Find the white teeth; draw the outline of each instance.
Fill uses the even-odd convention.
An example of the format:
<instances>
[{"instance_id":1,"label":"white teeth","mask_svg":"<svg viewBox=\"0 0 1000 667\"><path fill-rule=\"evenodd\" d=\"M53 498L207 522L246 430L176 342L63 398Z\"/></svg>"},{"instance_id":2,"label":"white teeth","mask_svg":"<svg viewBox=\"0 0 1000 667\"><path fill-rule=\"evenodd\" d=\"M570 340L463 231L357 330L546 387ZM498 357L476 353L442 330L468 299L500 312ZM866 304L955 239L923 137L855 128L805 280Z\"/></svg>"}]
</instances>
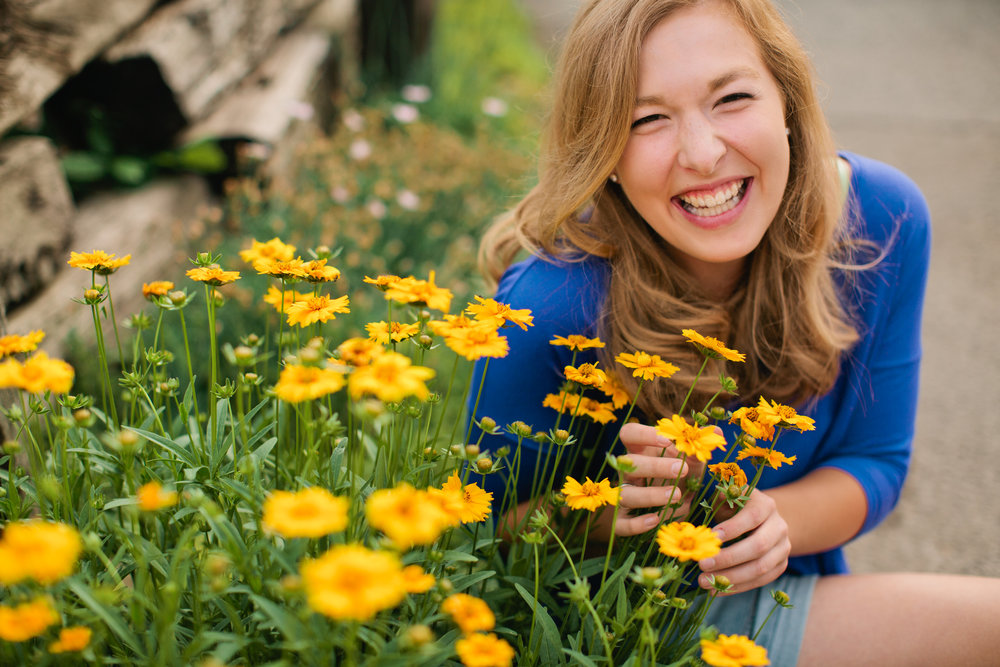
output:
<instances>
[{"instance_id":1,"label":"white teeth","mask_svg":"<svg viewBox=\"0 0 1000 667\"><path fill-rule=\"evenodd\" d=\"M678 196L687 211L702 217L709 217L718 215L731 209L737 205L742 198L746 181L746 179L732 182L726 189L714 194L704 195L682 195Z\"/></svg>"}]
</instances>

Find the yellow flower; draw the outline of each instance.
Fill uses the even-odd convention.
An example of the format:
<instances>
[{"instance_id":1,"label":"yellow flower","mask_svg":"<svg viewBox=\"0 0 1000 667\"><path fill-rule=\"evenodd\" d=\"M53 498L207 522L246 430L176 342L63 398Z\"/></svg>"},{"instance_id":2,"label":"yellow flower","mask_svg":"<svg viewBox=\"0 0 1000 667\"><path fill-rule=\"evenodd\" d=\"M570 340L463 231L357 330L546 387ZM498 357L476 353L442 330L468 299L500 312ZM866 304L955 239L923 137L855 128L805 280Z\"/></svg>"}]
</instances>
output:
<instances>
[{"instance_id":1,"label":"yellow flower","mask_svg":"<svg viewBox=\"0 0 1000 667\"><path fill-rule=\"evenodd\" d=\"M449 310L453 292L445 288L437 287L434 282L435 274L432 270L427 281L417 279L413 277L399 278L386 285L386 298L405 304L424 305L430 308L444 312Z\"/></svg>"},{"instance_id":2,"label":"yellow flower","mask_svg":"<svg viewBox=\"0 0 1000 667\"><path fill-rule=\"evenodd\" d=\"M238 253L241 259L252 266L258 261L267 260L272 260L287 261L293 259L297 247L283 243L279 238L276 237L266 242L262 243L254 239L250 248L242 250Z\"/></svg>"},{"instance_id":3,"label":"yellow flower","mask_svg":"<svg viewBox=\"0 0 1000 667\"><path fill-rule=\"evenodd\" d=\"M575 334L564 337L556 335L550 342L550 345L559 346L565 346L573 350L579 351L591 348L602 348L606 345L598 338L588 338L584 336Z\"/></svg>"},{"instance_id":4,"label":"yellow flower","mask_svg":"<svg viewBox=\"0 0 1000 667\"><path fill-rule=\"evenodd\" d=\"M0 543L0 584L12 585L29 578L43 585L50 585L70 575L82 550L82 542L77 530L67 524L31 520L8 523Z\"/></svg>"},{"instance_id":5,"label":"yellow flower","mask_svg":"<svg viewBox=\"0 0 1000 667\"><path fill-rule=\"evenodd\" d=\"M571 381L583 385L592 386L596 388L603 386L607 376L603 370L597 368L597 364L583 363L579 367L567 366L563 369L566 378Z\"/></svg>"},{"instance_id":6,"label":"yellow flower","mask_svg":"<svg viewBox=\"0 0 1000 667\"><path fill-rule=\"evenodd\" d=\"M697 346L703 354L711 358L724 358L730 361L741 362L745 361L745 355L727 347L722 342L715 338L703 336L695 331L690 329L683 329L682 335Z\"/></svg>"},{"instance_id":7,"label":"yellow flower","mask_svg":"<svg viewBox=\"0 0 1000 667\"><path fill-rule=\"evenodd\" d=\"M348 380L348 389L352 398L356 399L366 394L372 395L385 402L398 402L409 396L414 396L421 400L426 400L430 394L425 382L435 376L434 370L420 366L413 366L410 359L404 355L386 350L383 354L375 356L368 365L357 367L351 374Z\"/></svg>"},{"instance_id":8,"label":"yellow flower","mask_svg":"<svg viewBox=\"0 0 1000 667\"><path fill-rule=\"evenodd\" d=\"M421 566L416 564L404 567L402 572L404 579L404 585L407 593L422 593L427 591L434 587L436 581L433 575L425 572Z\"/></svg>"},{"instance_id":9,"label":"yellow flower","mask_svg":"<svg viewBox=\"0 0 1000 667\"><path fill-rule=\"evenodd\" d=\"M768 441L772 439L774 432L773 421L767 416L762 414L757 407L743 407L733 412L730 418L730 423L734 424L738 423L743 431L757 440L763 440Z\"/></svg>"},{"instance_id":10,"label":"yellow flower","mask_svg":"<svg viewBox=\"0 0 1000 667\"><path fill-rule=\"evenodd\" d=\"M581 484L571 476L567 476L566 481L561 491L565 497L568 506L573 509L585 509L592 512L606 504L617 505L619 497L620 488L612 488L608 479L604 479L596 483L585 477L585 482Z\"/></svg>"},{"instance_id":11,"label":"yellow flower","mask_svg":"<svg viewBox=\"0 0 1000 667\"><path fill-rule=\"evenodd\" d=\"M155 281L151 283L143 283L142 288L142 293L144 298L151 300L156 297L164 296L175 287L174 283L170 281Z\"/></svg>"},{"instance_id":12,"label":"yellow flower","mask_svg":"<svg viewBox=\"0 0 1000 667\"><path fill-rule=\"evenodd\" d=\"M477 633L457 641L455 647L462 664L466 667L510 667L515 656L515 651L505 640L497 637L495 633L483 634Z\"/></svg>"},{"instance_id":13,"label":"yellow flower","mask_svg":"<svg viewBox=\"0 0 1000 667\"><path fill-rule=\"evenodd\" d=\"M670 438L679 452L691 456L697 457L699 461L705 462L709 460L713 451L718 448L724 448L726 443L724 437L716 432L716 428L712 426L700 427L696 425L688 424L684 418L675 414L669 419L660 419L656 425L656 432Z\"/></svg>"},{"instance_id":14,"label":"yellow flower","mask_svg":"<svg viewBox=\"0 0 1000 667\"><path fill-rule=\"evenodd\" d=\"M418 323L412 323L408 324L399 322L390 322L380 321L366 324L365 328L371 341L381 344L387 345L391 342L399 342L407 339L419 333L420 327Z\"/></svg>"},{"instance_id":15,"label":"yellow flower","mask_svg":"<svg viewBox=\"0 0 1000 667\"><path fill-rule=\"evenodd\" d=\"M458 354L471 361L484 357L499 358L507 356L509 349L507 338L499 334L490 322L484 322L479 326L473 326L461 329L454 329L451 335L445 336L444 340L446 345Z\"/></svg>"},{"instance_id":16,"label":"yellow flower","mask_svg":"<svg viewBox=\"0 0 1000 667\"><path fill-rule=\"evenodd\" d=\"M263 258L253 263L253 267L260 275L268 275L283 280L295 280L307 278L308 274L305 263L301 258L295 258L287 260L279 260L271 258Z\"/></svg>"},{"instance_id":17,"label":"yellow flower","mask_svg":"<svg viewBox=\"0 0 1000 667\"><path fill-rule=\"evenodd\" d=\"M43 351L38 351L23 364L15 359L8 359L0 363L0 388L18 388L30 393L39 393L47 390L56 393L64 394L69 392L74 379L74 370L67 362L56 359L52 359Z\"/></svg>"},{"instance_id":18,"label":"yellow flower","mask_svg":"<svg viewBox=\"0 0 1000 667\"><path fill-rule=\"evenodd\" d=\"M366 276L363 280L363 282L371 284L383 291L387 290L398 281L400 280L400 277L395 275L380 275L379 277L373 278Z\"/></svg>"},{"instance_id":19,"label":"yellow flower","mask_svg":"<svg viewBox=\"0 0 1000 667\"><path fill-rule=\"evenodd\" d=\"M178 495L176 491L166 491L158 481L151 481L141 486L137 491L136 496L141 510L151 512L175 505L178 500Z\"/></svg>"},{"instance_id":20,"label":"yellow flower","mask_svg":"<svg viewBox=\"0 0 1000 667\"><path fill-rule=\"evenodd\" d=\"M268 496L263 505L262 524L265 530L289 538L305 537L316 538L344 530L347 526L349 501L345 498L335 496L325 489L317 487L309 487L296 492L275 490Z\"/></svg>"},{"instance_id":21,"label":"yellow flower","mask_svg":"<svg viewBox=\"0 0 1000 667\"><path fill-rule=\"evenodd\" d=\"M395 607L406 597L406 582L398 556L390 552L371 550L359 545L337 545L316 559L307 559L301 564L300 572L308 606L315 611L337 620L367 621L383 610Z\"/></svg>"},{"instance_id":22,"label":"yellow flower","mask_svg":"<svg viewBox=\"0 0 1000 667\"><path fill-rule=\"evenodd\" d=\"M775 469L779 468L783 464L791 464L796 460L797 456L787 457L781 452L767 448L758 446L744 447L737 455L737 460L743 460L747 458L755 459L755 465L759 465L763 463Z\"/></svg>"},{"instance_id":23,"label":"yellow flower","mask_svg":"<svg viewBox=\"0 0 1000 667\"><path fill-rule=\"evenodd\" d=\"M440 489L429 489L430 494L439 500L446 512L457 518L459 522L466 523L484 521L491 514L493 494L482 489L475 483L470 483L463 486L460 478L457 472L453 472Z\"/></svg>"},{"instance_id":24,"label":"yellow flower","mask_svg":"<svg viewBox=\"0 0 1000 667\"><path fill-rule=\"evenodd\" d=\"M449 614L465 635L480 631L493 629L495 625L495 615L485 601L464 593L452 594L442 602L441 608L445 613Z\"/></svg>"},{"instance_id":25,"label":"yellow flower","mask_svg":"<svg viewBox=\"0 0 1000 667\"><path fill-rule=\"evenodd\" d=\"M621 353L616 358L617 362L628 368L633 369L632 377L639 377L644 380L650 380L657 377L668 378L680 369L676 366L662 360L659 355L651 355L642 351L638 351L633 354Z\"/></svg>"},{"instance_id":26,"label":"yellow flower","mask_svg":"<svg viewBox=\"0 0 1000 667\"><path fill-rule=\"evenodd\" d=\"M656 536L656 541L662 554L675 558L682 562L691 560L698 561L712 557L720 551L722 542L708 526L696 526L688 522L675 522L660 527Z\"/></svg>"},{"instance_id":27,"label":"yellow flower","mask_svg":"<svg viewBox=\"0 0 1000 667\"><path fill-rule=\"evenodd\" d=\"M294 403L315 399L340 390L345 382L343 374L332 369L291 364L284 367L274 388L275 393L279 399L287 402Z\"/></svg>"},{"instance_id":28,"label":"yellow flower","mask_svg":"<svg viewBox=\"0 0 1000 667\"><path fill-rule=\"evenodd\" d=\"M24 335L19 335L13 334L0 337L0 358L11 355L25 353L34 351L40 343L45 338L45 333L40 330L36 330Z\"/></svg>"},{"instance_id":29,"label":"yellow flower","mask_svg":"<svg viewBox=\"0 0 1000 667\"><path fill-rule=\"evenodd\" d=\"M40 597L32 601L20 604L14 607L0 605L0 639L10 642L24 642L43 633L50 626L60 621L48 598Z\"/></svg>"},{"instance_id":30,"label":"yellow flower","mask_svg":"<svg viewBox=\"0 0 1000 667\"><path fill-rule=\"evenodd\" d=\"M185 274L193 280L206 283L213 286L219 286L233 282L239 279L240 275L238 271L227 271L223 270L217 265L213 265L206 267L199 267L188 270Z\"/></svg>"},{"instance_id":31,"label":"yellow flower","mask_svg":"<svg viewBox=\"0 0 1000 667\"><path fill-rule=\"evenodd\" d=\"M745 473L740 466L732 462L722 462L724 463L712 464L708 466L709 471L717 476L722 482L732 482L741 487L747 485L747 478Z\"/></svg>"},{"instance_id":32,"label":"yellow flower","mask_svg":"<svg viewBox=\"0 0 1000 667\"><path fill-rule=\"evenodd\" d=\"M607 381L599 388L605 395L611 398L612 404L614 409L619 409L629 404L632 398L625 390L617 376L612 373L607 376Z\"/></svg>"},{"instance_id":33,"label":"yellow flower","mask_svg":"<svg viewBox=\"0 0 1000 667\"><path fill-rule=\"evenodd\" d=\"M528 326L533 326L533 318L530 309L512 309L509 305L498 302L493 299L485 299L475 295L478 304L469 303L466 310L478 320L494 322L496 329L510 322L526 331Z\"/></svg>"},{"instance_id":34,"label":"yellow flower","mask_svg":"<svg viewBox=\"0 0 1000 667\"><path fill-rule=\"evenodd\" d=\"M342 342L337 348L338 360L351 366L365 366L371 363L372 359L386 351L382 346L366 338L356 337L352 337Z\"/></svg>"},{"instance_id":35,"label":"yellow flower","mask_svg":"<svg viewBox=\"0 0 1000 667\"><path fill-rule=\"evenodd\" d=\"M766 649L759 646L746 636L721 634L714 640L702 639L700 643L701 649L701 659L706 663L714 667L762 667L770 664Z\"/></svg>"},{"instance_id":36,"label":"yellow flower","mask_svg":"<svg viewBox=\"0 0 1000 667\"><path fill-rule=\"evenodd\" d=\"M64 627L60 631L58 640L50 644L49 648L49 652L54 654L70 652L78 652L84 650L88 645L91 639L92 633L91 629L85 626Z\"/></svg>"},{"instance_id":37,"label":"yellow flower","mask_svg":"<svg viewBox=\"0 0 1000 667\"><path fill-rule=\"evenodd\" d=\"M576 394L563 391L559 394L547 394L543 402L543 407L548 407L566 413L585 416L601 424L606 424L617 420L613 410L613 404L600 402L593 399Z\"/></svg>"},{"instance_id":38,"label":"yellow flower","mask_svg":"<svg viewBox=\"0 0 1000 667\"><path fill-rule=\"evenodd\" d=\"M394 488L376 490L368 498L365 505L365 512L370 525L386 534L389 539L400 548L407 549L416 545L429 545L436 541L444 530L454 525L453 519L432 496L429 492L418 490L404 482Z\"/></svg>"},{"instance_id":39,"label":"yellow flower","mask_svg":"<svg viewBox=\"0 0 1000 667\"><path fill-rule=\"evenodd\" d=\"M313 295L310 293L302 293L289 289L281 290L271 285L263 298L264 302L271 306L280 313L284 313L291 304L311 298Z\"/></svg>"},{"instance_id":40,"label":"yellow flower","mask_svg":"<svg viewBox=\"0 0 1000 667\"><path fill-rule=\"evenodd\" d=\"M464 331L474 327L479 327L496 330L498 328L493 321L483 321L471 319L464 315L456 315L444 314L442 320L429 320L428 325L432 332L443 337L455 336L459 335Z\"/></svg>"},{"instance_id":41,"label":"yellow flower","mask_svg":"<svg viewBox=\"0 0 1000 667\"><path fill-rule=\"evenodd\" d=\"M802 432L816 429L814 420L810 417L798 415L797 411L793 408L773 401L769 403L761 396L757 408L762 419L770 422L775 426L783 428L795 428Z\"/></svg>"},{"instance_id":42,"label":"yellow flower","mask_svg":"<svg viewBox=\"0 0 1000 667\"><path fill-rule=\"evenodd\" d=\"M317 259L305 263L306 278L310 283L333 282L339 279L341 273L337 268L327 265L327 259Z\"/></svg>"},{"instance_id":43,"label":"yellow flower","mask_svg":"<svg viewBox=\"0 0 1000 667\"><path fill-rule=\"evenodd\" d=\"M332 300L326 296L311 296L303 300L295 302L287 306L285 311L287 315L289 325L297 325L305 327L317 322L326 322L335 318L336 314L349 313L349 297L345 295Z\"/></svg>"},{"instance_id":44,"label":"yellow flower","mask_svg":"<svg viewBox=\"0 0 1000 667\"><path fill-rule=\"evenodd\" d=\"M127 255L121 258L116 258L115 253L109 254L101 250L94 250L89 253L84 253L72 252L68 264L73 267L93 271L100 275L109 275L115 272L119 268L129 264L131 255Z\"/></svg>"}]
</instances>

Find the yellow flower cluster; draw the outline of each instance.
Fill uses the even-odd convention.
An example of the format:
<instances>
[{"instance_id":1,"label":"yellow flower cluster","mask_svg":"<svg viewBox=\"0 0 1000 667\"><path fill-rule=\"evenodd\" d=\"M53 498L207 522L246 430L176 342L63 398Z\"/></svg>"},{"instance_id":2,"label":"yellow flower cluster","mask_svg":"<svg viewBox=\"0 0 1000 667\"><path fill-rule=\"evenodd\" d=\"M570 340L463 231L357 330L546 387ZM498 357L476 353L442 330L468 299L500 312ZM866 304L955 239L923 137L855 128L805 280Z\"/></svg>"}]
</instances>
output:
<instances>
[{"instance_id":1,"label":"yellow flower cluster","mask_svg":"<svg viewBox=\"0 0 1000 667\"><path fill-rule=\"evenodd\" d=\"M349 500L336 496L325 489L317 487L309 487L296 492L277 490L273 491L264 502L262 524L265 530L289 538L303 537L316 538L344 530L348 521Z\"/></svg>"},{"instance_id":2,"label":"yellow flower cluster","mask_svg":"<svg viewBox=\"0 0 1000 667\"><path fill-rule=\"evenodd\" d=\"M55 654L74 652L79 652L83 650L87 647L91 640L92 632L90 628L83 626L73 626L60 629L58 640L49 645L49 652Z\"/></svg>"},{"instance_id":3,"label":"yellow flower cluster","mask_svg":"<svg viewBox=\"0 0 1000 667\"><path fill-rule=\"evenodd\" d=\"M50 358L44 351L38 351L23 363L15 359L7 359L0 363L0 388L16 388L31 393L38 393L46 391L62 394L68 393L74 380L74 369L64 361Z\"/></svg>"},{"instance_id":4,"label":"yellow flower cluster","mask_svg":"<svg viewBox=\"0 0 1000 667\"><path fill-rule=\"evenodd\" d=\"M456 643L455 649L463 665L467 667L507 667L512 663L515 653L513 648L504 640L497 637L495 633L485 633L494 628L496 622L494 614L485 601L464 593L457 593L446 598L441 606L442 611L448 614L465 636Z\"/></svg>"},{"instance_id":5,"label":"yellow flower cluster","mask_svg":"<svg viewBox=\"0 0 1000 667\"><path fill-rule=\"evenodd\" d=\"M457 524L459 520L445 510L440 500L429 491L417 489L406 483L401 483L397 487L375 490L368 498L365 505L365 513L369 523L374 529L382 531L399 549L407 549L417 546L424 546L433 544L444 530Z\"/></svg>"},{"instance_id":6,"label":"yellow flower cluster","mask_svg":"<svg viewBox=\"0 0 1000 667\"><path fill-rule=\"evenodd\" d=\"M438 287L435 283L435 275L432 270L427 281L409 277L384 276L385 280L374 280L376 284L385 291L386 299L390 299L400 303L426 307L448 313L453 295L451 291L446 288ZM367 283L373 280L366 278Z\"/></svg>"},{"instance_id":7,"label":"yellow flower cluster","mask_svg":"<svg viewBox=\"0 0 1000 667\"><path fill-rule=\"evenodd\" d=\"M153 512L175 505L178 500L178 495L176 491L164 489L162 485L156 481L152 481L143 485L137 489L136 497L139 508L144 511Z\"/></svg>"},{"instance_id":8,"label":"yellow flower cluster","mask_svg":"<svg viewBox=\"0 0 1000 667\"><path fill-rule=\"evenodd\" d=\"M238 271L227 271L222 269L217 264L205 267L197 267L187 271L186 275L193 280L215 286L219 286L233 282L239 279L240 275Z\"/></svg>"},{"instance_id":9,"label":"yellow flower cluster","mask_svg":"<svg viewBox=\"0 0 1000 667\"><path fill-rule=\"evenodd\" d=\"M614 403L603 403L580 394L564 392L557 394L548 394L543 401L543 406L573 415L583 415L600 424L604 424L618 420L613 411Z\"/></svg>"},{"instance_id":10,"label":"yellow flower cluster","mask_svg":"<svg viewBox=\"0 0 1000 667\"><path fill-rule=\"evenodd\" d=\"M0 605L0 639L10 642L23 642L40 635L50 626L58 622L59 618L50 601L47 597L41 597L15 606Z\"/></svg>"},{"instance_id":11,"label":"yellow flower cluster","mask_svg":"<svg viewBox=\"0 0 1000 667\"><path fill-rule=\"evenodd\" d=\"M29 579L43 585L50 585L70 575L82 550L81 539L76 529L66 524L33 520L8 523L0 540L0 583L9 586Z\"/></svg>"},{"instance_id":12,"label":"yellow flower cluster","mask_svg":"<svg viewBox=\"0 0 1000 667\"><path fill-rule=\"evenodd\" d=\"M44 338L45 334L42 330L37 330L24 335L19 335L13 334L0 337L0 358L34 351Z\"/></svg>"},{"instance_id":13,"label":"yellow flower cluster","mask_svg":"<svg viewBox=\"0 0 1000 667\"><path fill-rule=\"evenodd\" d=\"M475 483L463 484L457 472L453 472L440 489L428 489L431 496L439 500L444 510L450 515L462 523L482 522L491 514L493 494L482 489Z\"/></svg>"},{"instance_id":14,"label":"yellow flower cluster","mask_svg":"<svg viewBox=\"0 0 1000 667\"><path fill-rule=\"evenodd\" d=\"M420 400L426 400L430 394L425 382L435 376L433 369L413 365L409 357L395 352L385 351L373 356L368 364L356 367L348 377L348 392L352 398L357 399L365 395L371 395L385 402L398 402L410 396L414 396Z\"/></svg>"},{"instance_id":15,"label":"yellow flower cluster","mask_svg":"<svg viewBox=\"0 0 1000 667\"><path fill-rule=\"evenodd\" d=\"M132 255L127 255L121 258L117 258L115 253L110 254L100 250L94 250L88 253L71 252L71 256L67 263L74 268L79 268L97 273L99 275L109 275L115 272L117 269L129 264Z\"/></svg>"},{"instance_id":16,"label":"yellow flower cluster","mask_svg":"<svg viewBox=\"0 0 1000 667\"><path fill-rule=\"evenodd\" d=\"M281 400L292 403L297 403L318 398L339 391L345 384L344 375L334 369L294 364L289 364L284 367L274 388L275 395Z\"/></svg>"},{"instance_id":17,"label":"yellow flower cluster","mask_svg":"<svg viewBox=\"0 0 1000 667\"><path fill-rule=\"evenodd\" d=\"M407 580L399 557L392 552L372 550L360 545L350 544L335 546L318 558L305 560L300 567L301 576L308 606L315 611L337 620L367 621L381 611L395 607L405 598L407 591Z\"/></svg>"}]
</instances>

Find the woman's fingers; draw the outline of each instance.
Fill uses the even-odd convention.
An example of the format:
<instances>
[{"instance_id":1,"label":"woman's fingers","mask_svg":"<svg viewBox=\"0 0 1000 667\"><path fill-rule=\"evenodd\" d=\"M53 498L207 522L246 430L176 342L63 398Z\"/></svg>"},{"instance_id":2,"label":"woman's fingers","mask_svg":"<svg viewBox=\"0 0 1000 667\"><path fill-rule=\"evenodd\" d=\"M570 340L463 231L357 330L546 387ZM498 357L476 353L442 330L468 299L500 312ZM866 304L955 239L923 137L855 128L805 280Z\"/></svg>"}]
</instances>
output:
<instances>
[{"instance_id":1,"label":"woman's fingers","mask_svg":"<svg viewBox=\"0 0 1000 667\"><path fill-rule=\"evenodd\" d=\"M657 433L654 427L633 423L628 423L621 428L619 438L629 454L640 454L650 456L665 456L673 458L677 456L677 452L671 440Z\"/></svg>"},{"instance_id":2,"label":"woman's fingers","mask_svg":"<svg viewBox=\"0 0 1000 667\"><path fill-rule=\"evenodd\" d=\"M619 501L619 506L626 509L651 508L662 508L676 502L680 502L683 497L683 491L673 486L637 486L629 484L621 487Z\"/></svg>"},{"instance_id":3,"label":"woman's fingers","mask_svg":"<svg viewBox=\"0 0 1000 667\"><path fill-rule=\"evenodd\" d=\"M640 485L652 484L657 479L661 485L667 481L671 482L687 474L690 466L678 459L656 456L649 456L637 454L631 457L635 468L625 475L625 480L631 484Z\"/></svg>"}]
</instances>

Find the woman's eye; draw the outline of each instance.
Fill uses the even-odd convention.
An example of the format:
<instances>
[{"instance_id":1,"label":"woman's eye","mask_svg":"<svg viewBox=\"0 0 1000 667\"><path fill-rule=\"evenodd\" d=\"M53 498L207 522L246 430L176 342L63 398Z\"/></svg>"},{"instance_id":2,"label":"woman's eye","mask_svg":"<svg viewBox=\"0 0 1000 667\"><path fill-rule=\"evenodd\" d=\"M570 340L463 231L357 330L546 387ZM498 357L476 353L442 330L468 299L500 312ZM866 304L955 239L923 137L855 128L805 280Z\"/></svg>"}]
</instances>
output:
<instances>
[{"instance_id":1,"label":"woman's eye","mask_svg":"<svg viewBox=\"0 0 1000 667\"><path fill-rule=\"evenodd\" d=\"M752 94L744 92L737 92L725 96L718 101L717 105L730 103L748 99L753 99L754 97Z\"/></svg>"},{"instance_id":2,"label":"woman's eye","mask_svg":"<svg viewBox=\"0 0 1000 667\"><path fill-rule=\"evenodd\" d=\"M635 120L631 125L631 128L634 129L644 124L655 121L661 119L667 118L667 116L660 114L651 114Z\"/></svg>"}]
</instances>

